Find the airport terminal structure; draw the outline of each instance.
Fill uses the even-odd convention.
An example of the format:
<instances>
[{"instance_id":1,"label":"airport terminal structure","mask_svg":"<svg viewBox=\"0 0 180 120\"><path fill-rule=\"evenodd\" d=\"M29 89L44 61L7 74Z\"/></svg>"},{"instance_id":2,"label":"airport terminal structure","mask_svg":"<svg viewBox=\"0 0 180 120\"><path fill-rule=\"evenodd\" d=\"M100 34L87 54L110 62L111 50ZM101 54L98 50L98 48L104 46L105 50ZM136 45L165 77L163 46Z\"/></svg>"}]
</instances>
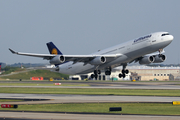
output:
<instances>
[{"instance_id":1,"label":"airport terminal structure","mask_svg":"<svg viewBox=\"0 0 180 120\"><path fill-rule=\"evenodd\" d=\"M105 74L103 71L99 76L98 80L128 80L145 81L165 81L176 80L180 80L180 67L172 67L174 66L168 67L163 67L157 66L159 67L140 66L127 66L127 69L129 69L129 74L127 74L125 78L119 78L118 76L122 69L122 67L118 67L113 69L111 75L109 76L105 76ZM88 73L90 74L82 75L78 75L70 76L70 79L75 80L82 80L86 79L93 80L90 77L92 73Z\"/></svg>"}]
</instances>

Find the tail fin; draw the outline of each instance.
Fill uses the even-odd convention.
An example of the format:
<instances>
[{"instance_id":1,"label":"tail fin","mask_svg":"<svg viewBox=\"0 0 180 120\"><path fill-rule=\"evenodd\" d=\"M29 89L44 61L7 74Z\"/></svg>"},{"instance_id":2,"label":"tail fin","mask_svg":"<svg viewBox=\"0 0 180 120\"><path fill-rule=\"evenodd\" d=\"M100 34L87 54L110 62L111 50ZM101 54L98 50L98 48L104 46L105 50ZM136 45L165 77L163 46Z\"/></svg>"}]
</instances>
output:
<instances>
[{"instance_id":1,"label":"tail fin","mask_svg":"<svg viewBox=\"0 0 180 120\"><path fill-rule=\"evenodd\" d=\"M55 55L59 54L57 55L62 55L61 51L51 42L47 43L46 44L49 50L50 54L57 54Z\"/></svg>"}]
</instances>

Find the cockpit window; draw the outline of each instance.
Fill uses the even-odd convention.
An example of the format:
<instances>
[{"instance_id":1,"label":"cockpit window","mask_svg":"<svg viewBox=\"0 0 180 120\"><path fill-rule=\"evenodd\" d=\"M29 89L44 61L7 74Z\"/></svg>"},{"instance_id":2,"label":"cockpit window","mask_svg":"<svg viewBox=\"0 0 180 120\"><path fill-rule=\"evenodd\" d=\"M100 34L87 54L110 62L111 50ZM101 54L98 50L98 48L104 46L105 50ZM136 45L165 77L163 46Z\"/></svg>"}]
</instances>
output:
<instances>
[{"instance_id":1,"label":"cockpit window","mask_svg":"<svg viewBox=\"0 0 180 120\"><path fill-rule=\"evenodd\" d=\"M166 34L162 34L161 36L165 36L170 34L168 33L164 33Z\"/></svg>"}]
</instances>

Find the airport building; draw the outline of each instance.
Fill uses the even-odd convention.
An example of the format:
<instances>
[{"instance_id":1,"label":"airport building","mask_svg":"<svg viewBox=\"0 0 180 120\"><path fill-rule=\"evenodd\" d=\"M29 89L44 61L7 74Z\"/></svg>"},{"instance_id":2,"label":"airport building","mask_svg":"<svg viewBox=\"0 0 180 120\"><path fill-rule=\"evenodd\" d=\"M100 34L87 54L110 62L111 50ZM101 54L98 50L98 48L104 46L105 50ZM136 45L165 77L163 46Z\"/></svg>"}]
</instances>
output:
<instances>
[{"instance_id":1,"label":"airport building","mask_svg":"<svg viewBox=\"0 0 180 120\"><path fill-rule=\"evenodd\" d=\"M106 76L102 70L102 72L100 76L99 75L98 80L129 80L146 81L163 81L176 80L180 80L180 67L158 67L140 66L127 66L128 71L129 69L129 74L127 74L125 78L119 78L118 76L122 69L122 67L118 67L113 69L111 74L110 76ZM80 75L78 75L70 76L70 79L75 80L82 80L87 79L91 80L91 77L90 77L92 73L88 73L90 74Z\"/></svg>"},{"instance_id":2,"label":"airport building","mask_svg":"<svg viewBox=\"0 0 180 120\"><path fill-rule=\"evenodd\" d=\"M140 66L131 66L128 68L131 73L131 79L135 79L141 81L157 81L155 80L162 81L177 80L179 80L180 78L180 67L156 67Z\"/></svg>"}]
</instances>

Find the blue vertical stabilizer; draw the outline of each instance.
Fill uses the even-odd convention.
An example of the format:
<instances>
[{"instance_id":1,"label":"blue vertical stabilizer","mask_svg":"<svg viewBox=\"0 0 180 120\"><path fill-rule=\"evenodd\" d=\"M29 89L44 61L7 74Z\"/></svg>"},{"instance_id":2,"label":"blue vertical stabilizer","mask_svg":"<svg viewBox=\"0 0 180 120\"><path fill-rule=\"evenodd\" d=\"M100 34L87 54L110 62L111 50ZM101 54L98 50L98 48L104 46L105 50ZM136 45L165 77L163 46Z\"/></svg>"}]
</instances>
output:
<instances>
[{"instance_id":1,"label":"blue vertical stabilizer","mask_svg":"<svg viewBox=\"0 0 180 120\"><path fill-rule=\"evenodd\" d=\"M49 50L50 54L62 55L61 51L52 43L54 42L50 42L45 44L47 45L47 46Z\"/></svg>"}]
</instances>

